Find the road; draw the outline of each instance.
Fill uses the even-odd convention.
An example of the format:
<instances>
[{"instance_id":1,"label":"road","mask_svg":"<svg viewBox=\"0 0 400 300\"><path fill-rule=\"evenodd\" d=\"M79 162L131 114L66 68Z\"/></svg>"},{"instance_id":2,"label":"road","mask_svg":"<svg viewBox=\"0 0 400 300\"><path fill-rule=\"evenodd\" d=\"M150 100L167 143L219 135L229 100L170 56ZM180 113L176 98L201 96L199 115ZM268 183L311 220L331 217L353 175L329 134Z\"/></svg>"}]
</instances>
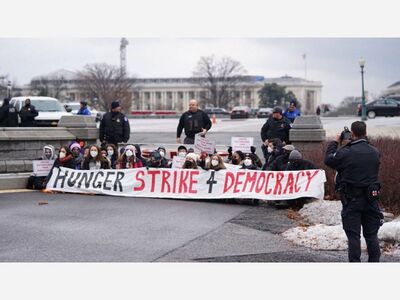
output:
<instances>
[{"instance_id":1,"label":"road","mask_svg":"<svg viewBox=\"0 0 400 300\"><path fill-rule=\"evenodd\" d=\"M264 204L256 207L234 203L134 198L69 194L48 194L32 191L30 192L0 193L0 262L197 262L339 262L346 261L346 253L342 251L316 251L293 245L283 239L280 233L299 224L287 217L287 210L279 210ZM383 256L381 261L394 261L391 256ZM45 205L38 204L46 201Z\"/></svg>"}]
</instances>

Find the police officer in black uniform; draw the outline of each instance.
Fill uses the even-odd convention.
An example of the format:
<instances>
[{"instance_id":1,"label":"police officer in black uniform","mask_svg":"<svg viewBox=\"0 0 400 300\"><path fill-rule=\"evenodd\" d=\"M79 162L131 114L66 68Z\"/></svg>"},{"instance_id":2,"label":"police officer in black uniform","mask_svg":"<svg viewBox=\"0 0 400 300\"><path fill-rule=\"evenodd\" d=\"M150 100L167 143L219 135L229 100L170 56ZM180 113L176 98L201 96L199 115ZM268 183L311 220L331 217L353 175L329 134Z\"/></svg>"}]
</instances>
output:
<instances>
[{"instance_id":1,"label":"police officer in black uniform","mask_svg":"<svg viewBox=\"0 0 400 300\"><path fill-rule=\"evenodd\" d=\"M177 129L177 143L181 145L181 140L180 136L184 128L186 137L184 140L184 144L194 144L195 138L195 134L199 133L203 136L209 131L212 125L211 121L208 115L203 111L198 108L198 104L197 100L193 99L189 101L189 109L187 112L183 113L179 121Z\"/></svg>"},{"instance_id":2,"label":"police officer in black uniform","mask_svg":"<svg viewBox=\"0 0 400 300\"><path fill-rule=\"evenodd\" d=\"M35 127L36 125L35 116L36 118L39 114L35 107L31 103L30 99L28 97L25 101L25 104L21 109L19 113L21 119L21 123L22 127Z\"/></svg>"},{"instance_id":3,"label":"police officer in black uniform","mask_svg":"<svg viewBox=\"0 0 400 300\"><path fill-rule=\"evenodd\" d=\"M118 101L113 101L111 104L111 111L106 113L103 117L100 124L99 133L99 139L102 144L113 144L118 148L118 143L125 142L125 143L129 140L130 134L130 125L127 117L123 114L121 112L122 109Z\"/></svg>"},{"instance_id":4,"label":"police officer in black uniform","mask_svg":"<svg viewBox=\"0 0 400 300\"><path fill-rule=\"evenodd\" d=\"M3 105L0 109L0 127L17 127L18 125L18 113L15 107L14 106L9 104L10 99L6 97L3 101Z\"/></svg>"},{"instance_id":5,"label":"police officer in black uniform","mask_svg":"<svg viewBox=\"0 0 400 300\"><path fill-rule=\"evenodd\" d=\"M351 124L351 133L352 137L349 143L338 150L338 146L341 141L340 134L337 135L336 140L331 142L328 146L325 159L325 164L338 171L337 182L343 207L342 212L342 218L343 228L347 236L348 242L348 254L350 262L360 262L361 254L360 231L362 227L368 250L368 262L379 262L380 256L380 252L378 236L378 232L383 220L383 216L380 210L378 202L379 191L378 174L380 162L380 155L377 149L369 144L366 138L366 123L357 121Z\"/></svg>"}]
</instances>

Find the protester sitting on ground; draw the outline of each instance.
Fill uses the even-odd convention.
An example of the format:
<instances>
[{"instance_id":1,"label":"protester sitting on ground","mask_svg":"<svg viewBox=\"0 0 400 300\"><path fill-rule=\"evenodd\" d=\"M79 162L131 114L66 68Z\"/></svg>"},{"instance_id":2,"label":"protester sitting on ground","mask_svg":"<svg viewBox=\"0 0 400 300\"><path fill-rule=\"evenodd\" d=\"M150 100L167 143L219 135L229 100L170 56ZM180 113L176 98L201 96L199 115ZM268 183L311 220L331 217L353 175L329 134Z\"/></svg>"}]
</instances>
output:
<instances>
[{"instance_id":1,"label":"protester sitting on ground","mask_svg":"<svg viewBox=\"0 0 400 300\"><path fill-rule=\"evenodd\" d=\"M289 171L305 170L314 169L318 169L318 168L315 164L308 160L306 160L302 158L302 154L297 150L292 150L289 156L289 162L288 162L286 170Z\"/></svg>"},{"instance_id":2,"label":"protester sitting on ground","mask_svg":"<svg viewBox=\"0 0 400 300\"><path fill-rule=\"evenodd\" d=\"M246 153L243 161L241 169L258 170L259 168L257 167L254 155L250 153Z\"/></svg>"},{"instance_id":3,"label":"protester sitting on ground","mask_svg":"<svg viewBox=\"0 0 400 300\"><path fill-rule=\"evenodd\" d=\"M91 146L85 146L83 150L83 159L84 159L89 156L89 155L90 149L89 151L90 147Z\"/></svg>"},{"instance_id":4,"label":"protester sitting on ground","mask_svg":"<svg viewBox=\"0 0 400 300\"><path fill-rule=\"evenodd\" d=\"M46 186L45 182L47 175L45 176L40 176L32 175L28 178L27 189L34 189L41 190L45 188ZM43 155L39 158L36 160L54 160L56 159L55 150L54 146L50 145L45 145L43 148Z\"/></svg>"},{"instance_id":5,"label":"protester sitting on ground","mask_svg":"<svg viewBox=\"0 0 400 300\"><path fill-rule=\"evenodd\" d=\"M208 161L205 166L205 170L213 170L218 171L222 169L226 169L226 167L221 156L216 153L211 156L212 157Z\"/></svg>"},{"instance_id":6,"label":"protester sitting on ground","mask_svg":"<svg viewBox=\"0 0 400 300\"><path fill-rule=\"evenodd\" d=\"M147 163L147 159L143 157L142 158L142 153L141 148L139 144L134 144L135 148L135 152L136 158L142 162L142 163L144 167Z\"/></svg>"},{"instance_id":7,"label":"protester sitting on ground","mask_svg":"<svg viewBox=\"0 0 400 300\"><path fill-rule=\"evenodd\" d=\"M184 164L183 165L183 169L198 169L197 162L197 155L194 153L189 153L186 155L186 159Z\"/></svg>"},{"instance_id":8,"label":"protester sitting on ground","mask_svg":"<svg viewBox=\"0 0 400 300\"><path fill-rule=\"evenodd\" d=\"M267 168L267 170L274 171L282 171L286 170L288 162L289 162L289 156L291 152L291 151L295 150L295 147L292 145L284 145L286 146L282 147L283 153L277 157L276 158L272 163L271 162Z\"/></svg>"},{"instance_id":9,"label":"protester sitting on ground","mask_svg":"<svg viewBox=\"0 0 400 300\"><path fill-rule=\"evenodd\" d=\"M171 162L167 157L167 152L165 147L161 146L157 148L157 150L159 153L161 157L161 165L166 168L172 167L171 166Z\"/></svg>"},{"instance_id":10,"label":"protester sitting on ground","mask_svg":"<svg viewBox=\"0 0 400 300\"><path fill-rule=\"evenodd\" d=\"M279 138L273 138L275 139L270 139L268 143L268 150L267 148L268 155L268 159L266 159L265 163L262 169L263 170L267 170L269 166L273 163L276 158L283 154L283 150L284 144Z\"/></svg>"},{"instance_id":11,"label":"protester sitting on ground","mask_svg":"<svg viewBox=\"0 0 400 300\"><path fill-rule=\"evenodd\" d=\"M252 154L254 158L255 164L256 165L258 169L262 168L263 165L261 160L256 153L256 147L252 146L250 147L251 153Z\"/></svg>"},{"instance_id":12,"label":"protester sitting on ground","mask_svg":"<svg viewBox=\"0 0 400 300\"><path fill-rule=\"evenodd\" d=\"M89 154L88 156L84 158L82 165L82 170L93 170L106 169L110 169L110 165L108 161L101 153L101 149L96 145L92 145L89 149Z\"/></svg>"},{"instance_id":13,"label":"protester sitting on ground","mask_svg":"<svg viewBox=\"0 0 400 300\"><path fill-rule=\"evenodd\" d=\"M186 157L186 156L188 152L187 148L185 146L181 145L178 148L178 150L177 155L181 157Z\"/></svg>"},{"instance_id":14,"label":"protester sitting on ground","mask_svg":"<svg viewBox=\"0 0 400 300\"><path fill-rule=\"evenodd\" d=\"M206 168L207 164L209 164L211 159L209 154L207 152L203 151L200 154L200 156L197 162L198 167L200 167L205 170L208 169Z\"/></svg>"},{"instance_id":15,"label":"protester sitting on ground","mask_svg":"<svg viewBox=\"0 0 400 300\"><path fill-rule=\"evenodd\" d=\"M74 158L75 162L75 168L76 170L80 170L81 169L81 165L83 160L83 155L81 152L81 147L78 142L73 142L69 147Z\"/></svg>"},{"instance_id":16,"label":"protester sitting on ground","mask_svg":"<svg viewBox=\"0 0 400 300\"><path fill-rule=\"evenodd\" d=\"M146 167L157 168L168 168L168 162L165 161L158 150L155 150L151 152L149 160L148 159Z\"/></svg>"},{"instance_id":17,"label":"protester sitting on ground","mask_svg":"<svg viewBox=\"0 0 400 300\"><path fill-rule=\"evenodd\" d=\"M105 146L100 148L101 152L101 154L107 161L109 165L109 169L111 169L111 161L108 157L107 153L107 149Z\"/></svg>"},{"instance_id":18,"label":"protester sitting on ground","mask_svg":"<svg viewBox=\"0 0 400 300\"><path fill-rule=\"evenodd\" d=\"M115 145L113 144L107 144L106 147L107 154L107 158L109 159L111 163L111 167L112 169L116 169L116 165L118 158L118 151Z\"/></svg>"},{"instance_id":19,"label":"protester sitting on ground","mask_svg":"<svg viewBox=\"0 0 400 300\"><path fill-rule=\"evenodd\" d=\"M136 156L136 147L132 145L127 145L125 148L124 152L119 158L116 167L118 169L124 169L139 168L144 167L142 160L141 160L137 157Z\"/></svg>"},{"instance_id":20,"label":"protester sitting on ground","mask_svg":"<svg viewBox=\"0 0 400 300\"><path fill-rule=\"evenodd\" d=\"M265 164L267 164L271 156L274 152L274 147L275 149L278 145L282 147L282 141L278 138L277 138L268 139L268 140L266 144L262 144L261 149L262 150L265 161Z\"/></svg>"},{"instance_id":21,"label":"protester sitting on ground","mask_svg":"<svg viewBox=\"0 0 400 300\"><path fill-rule=\"evenodd\" d=\"M238 150L239 151L235 151L232 155L232 158L230 162L228 162L234 165L242 165L242 162L244 158L244 155L242 151Z\"/></svg>"}]
</instances>

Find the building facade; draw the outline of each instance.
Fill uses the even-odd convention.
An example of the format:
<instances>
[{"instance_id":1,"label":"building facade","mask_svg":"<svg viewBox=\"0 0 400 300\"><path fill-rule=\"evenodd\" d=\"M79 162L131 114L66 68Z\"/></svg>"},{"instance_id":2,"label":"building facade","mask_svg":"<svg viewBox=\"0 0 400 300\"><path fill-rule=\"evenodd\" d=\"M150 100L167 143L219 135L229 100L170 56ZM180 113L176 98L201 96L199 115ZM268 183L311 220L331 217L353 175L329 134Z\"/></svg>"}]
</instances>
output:
<instances>
[{"instance_id":1,"label":"building facade","mask_svg":"<svg viewBox=\"0 0 400 300\"><path fill-rule=\"evenodd\" d=\"M185 77L187 78L137 78L132 89L132 110L172 110L180 112L188 109L188 104L190 99L196 99L200 100L200 106L205 108L206 104L201 102L202 96L208 91L199 85L198 79ZM300 78L292 77L286 76L274 78L266 78L262 76L244 76L242 81L235 90L235 94L230 109L236 105L245 105L258 109L260 100L258 92L265 83L274 83L286 87L286 91L292 91L301 104L301 109L303 114L311 114L315 113L317 106L321 104L321 96L322 86L321 82L307 80ZM40 81L47 82L47 88L49 95L53 96L57 94L57 98L64 102L73 102L87 99L87 96L80 89L74 72L64 70L60 70L47 75L33 78L32 83L36 83ZM25 87L23 91L24 95L31 95L38 92L34 84ZM62 80L62 86L60 86L60 77Z\"/></svg>"}]
</instances>

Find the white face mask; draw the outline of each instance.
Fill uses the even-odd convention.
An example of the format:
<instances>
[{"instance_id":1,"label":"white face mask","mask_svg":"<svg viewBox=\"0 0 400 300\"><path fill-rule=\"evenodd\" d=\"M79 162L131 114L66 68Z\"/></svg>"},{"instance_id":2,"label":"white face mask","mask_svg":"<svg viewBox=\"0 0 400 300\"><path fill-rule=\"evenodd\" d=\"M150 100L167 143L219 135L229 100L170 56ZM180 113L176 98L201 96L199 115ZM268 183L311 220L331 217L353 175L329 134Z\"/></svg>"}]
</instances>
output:
<instances>
[{"instance_id":1,"label":"white face mask","mask_svg":"<svg viewBox=\"0 0 400 300\"><path fill-rule=\"evenodd\" d=\"M98 151L92 150L94 151L90 151L90 155L94 158L97 157L98 153Z\"/></svg>"},{"instance_id":2,"label":"white face mask","mask_svg":"<svg viewBox=\"0 0 400 300\"><path fill-rule=\"evenodd\" d=\"M130 150L127 150L125 154L126 154L127 157L131 157L133 154L134 153Z\"/></svg>"},{"instance_id":3,"label":"white face mask","mask_svg":"<svg viewBox=\"0 0 400 300\"><path fill-rule=\"evenodd\" d=\"M268 147L267 149L268 153L272 153L273 152L273 148L272 147Z\"/></svg>"},{"instance_id":4,"label":"white face mask","mask_svg":"<svg viewBox=\"0 0 400 300\"><path fill-rule=\"evenodd\" d=\"M250 166L252 163L251 159L245 159L244 162L245 167L246 166Z\"/></svg>"},{"instance_id":5,"label":"white face mask","mask_svg":"<svg viewBox=\"0 0 400 300\"><path fill-rule=\"evenodd\" d=\"M179 151L179 156L181 157L185 157L186 156L186 152L181 151L180 153Z\"/></svg>"},{"instance_id":6,"label":"white face mask","mask_svg":"<svg viewBox=\"0 0 400 300\"><path fill-rule=\"evenodd\" d=\"M65 153L64 152L60 152L59 155L59 156L61 159L65 158Z\"/></svg>"},{"instance_id":7,"label":"white face mask","mask_svg":"<svg viewBox=\"0 0 400 300\"><path fill-rule=\"evenodd\" d=\"M159 152L162 158L163 157L165 156L165 152L163 151L159 151Z\"/></svg>"},{"instance_id":8,"label":"white face mask","mask_svg":"<svg viewBox=\"0 0 400 300\"><path fill-rule=\"evenodd\" d=\"M108 150L107 153L110 158L114 153L114 151L112 150Z\"/></svg>"},{"instance_id":9,"label":"white face mask","mask_svg":"<svg viewBox=\"0 0 400 300\"><path fill-rule=\"evenodd\" d=\"M211 165L215 167L216 166L219 164L219 161L214 159L212 160L211 161Z\"/></svg>"}]
</instances>

